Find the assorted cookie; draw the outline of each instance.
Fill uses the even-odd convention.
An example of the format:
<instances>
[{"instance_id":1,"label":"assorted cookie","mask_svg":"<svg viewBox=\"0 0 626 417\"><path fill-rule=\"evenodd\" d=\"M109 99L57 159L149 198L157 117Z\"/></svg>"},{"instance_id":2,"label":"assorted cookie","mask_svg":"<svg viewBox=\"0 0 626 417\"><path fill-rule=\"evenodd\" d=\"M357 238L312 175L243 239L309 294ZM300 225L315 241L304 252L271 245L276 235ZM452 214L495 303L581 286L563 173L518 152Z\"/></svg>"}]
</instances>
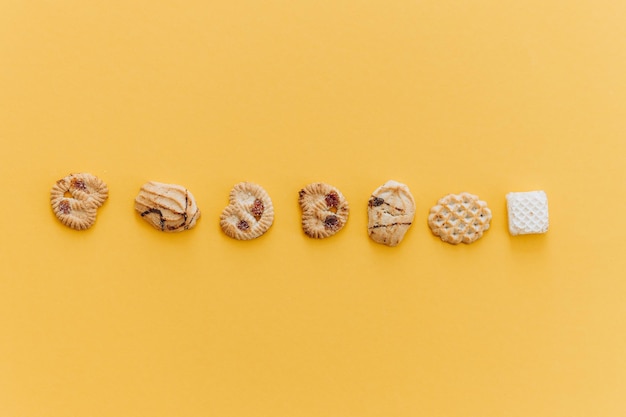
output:
<instances>
[{"instance_id":1,"label":"assorted cookie","mask_svg":"<svg viewBox=\"0 0 626 417\"><path fill-rule=\"evenodd\" d=\"M372 194L368 202L368 233L371 239L378 243L393 247L399 244L412 224L415 214L415 201L407 185L391 180L375 190Z\"/></svg>"},{"instance_id":2,"label":"assorted cookie","mask_svg":"<svg viewBox=\"0 0 626 417\"><path fill-rule=\"evenodd\" d=\"M239 240L248 240L256 238L262 235L269 230L273 223L274 217L274 211L272 201L266 191L259 185L249 182L242 182L235 185L231 191L229 197L229 204L223 211L220 218L220 225L224 233L230 237Z\"/></svg>"},{"instance_id":3,"label":"assorted cookie","mask_svg":"<svg viewBox=\"0 0 626 417\"><path fill-rule=\"evenodd\" d=\"M546 233L549 226L548 205L547 194L543 191L531 191L529 192L512 192L506 195L508 218L509 231L512 236L530 234L539 234Z\"/></svg>"},{"instance_id":4,"label":"assorted cookie","mask_svg":"<svg viewBox=\"0 0 626 417\"><path fill-rule=\"evenodd\" d=\"M108 188L105 182L93 175L88 173L71 174L57 181L51 190L50 199L52 209L58 219L65 225L76 230L84 230L89 228L95 223L97 210L108 198Z\"/></svg>"},{"instance_id":5,"label":"assorted cookie","mask_svg":"<svg viewBox=\"0 0 626 417\"><path fill-rule=\"evenodd\" d=\"M433 234L445 242L456 245L460 243L470 244L481 238L489 228L492 215L486 203L473 194L465 193L444 195L429 211L428 224ZM141 217L158 230L165 232L179 232L193 228L201 214L194 197L189 190L180 185L150 181L143 185L135 199L135 209ZM368 201L368 235L374 242L393 247L400 243L413 223L416 209L415 201L407 185L390 179L373 192ZM90 173L73 173L57 181L50 191L50 201L53 212L64 225L76 230L87 230L95 223L97 210L108 199L108 188L105 182ZM260 185L249 182L242 182L235 185L229 195L229 204L220 215L220 225L225 235L238 240L250 240L263 235L272 226L274 218L274 207L268 194ZM346 225L349 215L349 205L342 193L334 186L321 182L309 184L300 190L298 200L302 213L302 228L305 234L311 238L322 239L335 235ZM512 236L546 233L549 227L547 194L543 191L511 192L506 195L509 231Z\"/></svg>"},{"instance_id":6,"label":"assorted cookie","mask_svg":"<svg viewBox=\"0 0 626 417\"><path fill-rule=\"evenodd\" d=\"M313 183L308 185L299 191L299 202L302 212L302 227L305 234L310 237L320 239L329 237L334 235L344 227L348 219L349 213L349 208L348 203L342 193L336 188L330 185L323 183Z\"/></svg>"},{"instance_id":7,"label":"assorted cookie","mask_svg":"<svg viewBox=\"0 0 626 417\"><path fill-rule=\"evenodd\" d=\"M135 209L141 216L145 220L156 229L165 232L179 232L193 228L200 216L200 211L193 196L190 191L182 186L151 181L144 184L141 188L135 200Z\"/></svg>"},{"instance_id":8,"label":"assorted cookie","mask_svg":"<svg viewBox=\"0 0 626 417\"><path fill-rule=\"evenodd\" d=\"M445 242L452 244L456 244L463 243L467 244L472 243L479 239L490 226L490 221L492 216L486 202L482 201L476 196L465 192L460 194L451 194L444 197L439 200L437 205L431 208L428 218L428 223L434 235L438 236Z\"/></svg>"}]
</instances>

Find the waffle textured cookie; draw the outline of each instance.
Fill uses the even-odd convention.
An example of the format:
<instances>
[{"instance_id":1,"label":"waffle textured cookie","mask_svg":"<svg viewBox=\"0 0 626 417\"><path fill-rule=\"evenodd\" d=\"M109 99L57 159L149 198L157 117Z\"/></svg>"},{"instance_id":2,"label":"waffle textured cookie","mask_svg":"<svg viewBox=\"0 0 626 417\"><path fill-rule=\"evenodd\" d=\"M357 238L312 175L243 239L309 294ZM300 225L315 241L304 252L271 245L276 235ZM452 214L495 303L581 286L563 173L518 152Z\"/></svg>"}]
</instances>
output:
<instances>
[{"instance_id":1,"label":"waffle textured cookie","mask_svg":"<svg viewBox=\"0 0 626 417\"><path fill-rule=\"evenodd\" d=\"M368 203L368 232L371 239L378 243L390 246L396 246L401 242L413 221L415 213L415 201L408 187L404 184L390 180L373 192Z\"/></svg>"},{"instance_id":2,"label":"waffle textured cookie","mask_svg":"<svg viewBox=\"0 0 626 417\"><path fill-rule=\"evenodd\" d=\"M348 219L349 213L349 208L348 203L342 193L336 188L330 185L323 183L313 183L308 185L299 191L299 204L302 210L302 228L306 235L313 238L326 238L335 234L344 227Z\"/></svg>"},{"instance_id":3,"label":"waffle textured cookie","mask_svg":"<svg viewBox=\"0 0 626 417\"><path fill-rule=\"evenodd\" d=\"M135 200L135 209L141 216L145 220L156 229L165 232L179 232L193 228L200 216L200 211L193 196L190 191L182 186L151 181L144 184L141 188Z\"/></svg>"},{"instance_id":4,"label":"waffle textured cookie","mask_svg":"<svg viewBox=\"0 0 626 417\"><path fill-rule=\"evenodd\" d=\"M50 198L52 209L56 216L64 225L77 230L84 230L89 228L95 223L97 210L108 198L108 188L104 181L93 175L88 173L71 174L57 181L51 190Z\"/></svg>"},{"instance_id":5,"label":"waffle textured cookie","mask_svg":"<svg viewBox=\"0 0 626 417\"><path fill-rule=\"evenodd\" d=\"M480 200L477 196L467 193L451 194L444 197L439 200L437 205L431 208L428 219L428 223L433 233L444 241L453 244L465 243L468 244L473 242L480 238L485 231L489 229L491 217L491 211L487 206L486 202Z\"/></svg>"},{"instance_id":6,"label":"waffle textured cookie","mask_svg":"<svg viewBox=\"0 0 626 417\"><path fill-rule=\"evenodd\" d=\"M547 194L543 191L533 191L529 192L513 192L506 195L508 216L509 229L510 235L539 234L546 233L549 226L548 205Z\"/></svg>"},{"instance_id":7,"label":"waffle textured cookie","mask_svg":"<svg viewBox=\"0 0 626 417\"><path fill-rule=\"evenodd\" d=\"M274 211L272 201L266 191L259 185L249 182L242 182L235 185L231 191L229 197L229 204L223 211L220 218L220 225L225 234L230 237L239 240L248 240L256 238L262 235L269 230L273 223L274 217Z\"/></svg>"}]
</instances>

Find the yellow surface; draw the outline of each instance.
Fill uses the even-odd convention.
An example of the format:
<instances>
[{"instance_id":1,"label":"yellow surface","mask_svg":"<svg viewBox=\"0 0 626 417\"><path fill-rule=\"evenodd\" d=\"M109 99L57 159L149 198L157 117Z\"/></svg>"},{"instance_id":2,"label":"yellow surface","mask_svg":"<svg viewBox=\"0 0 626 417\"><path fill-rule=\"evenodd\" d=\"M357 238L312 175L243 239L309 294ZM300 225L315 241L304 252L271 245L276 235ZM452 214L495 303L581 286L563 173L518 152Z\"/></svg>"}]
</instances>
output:
<instances>
[{"instance_id":1,"label":"yellow surface","mask_svg":"<svg viewBox=\"0 0 626 417\"><path fill-rule=\"evenodd\" d=\"M0 0L0 187L3 191L0 207L0 417L110 416L429 417L506 416L626 416L626 24L626 2L619 0L346 1L342 0L194 1L181 2ZM427 211L443 194L469 190L488 202L493 212L492 228L474 245L453 247L432 236L426 224ZM133 211L133 198L146 180L184 184L195 194L203 215L194 230L171 236L155 231ZM408 183L418 203L416 222L400 247L390 249L371 242L366 233L366 205L370 192L390 178ZM93 228L83 233L67 229L56 220L48 205L49 188L62 176L78 171L92 172L106 181L112 191ZM269 233L256 241L238 242L223 236L217 222L231 186L242 179L261 183L273 197L277 220ZM340 188L353 207L347 228L323 242L306 238L299 228L298 189L312 181L326 181ZM541 236L509 237L504 197L506 192L545 189L550 203L550 232Z\"/></svg>"}]
</instances>

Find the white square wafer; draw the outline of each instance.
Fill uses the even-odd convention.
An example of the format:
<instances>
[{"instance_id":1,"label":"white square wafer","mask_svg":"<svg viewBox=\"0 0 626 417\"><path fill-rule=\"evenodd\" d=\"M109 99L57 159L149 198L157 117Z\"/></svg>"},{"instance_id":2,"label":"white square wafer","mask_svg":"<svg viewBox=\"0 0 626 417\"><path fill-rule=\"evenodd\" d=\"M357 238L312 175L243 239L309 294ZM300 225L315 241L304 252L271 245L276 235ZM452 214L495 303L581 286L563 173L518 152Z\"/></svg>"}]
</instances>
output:
<instances>
[{"instance_id":1,"label":"white square wafer","mask_svg":"<svg viewBox=\"0 0 626 417\"><path fill-rule=\"evenodd\" d=\"M510 234L514 236L528 234L541 234L547 232L549 226L548 207L547 194L543 191L532 191L528 192L512 192L506 195L508 215L509 229Z\"/></svg>"}]
</instances>

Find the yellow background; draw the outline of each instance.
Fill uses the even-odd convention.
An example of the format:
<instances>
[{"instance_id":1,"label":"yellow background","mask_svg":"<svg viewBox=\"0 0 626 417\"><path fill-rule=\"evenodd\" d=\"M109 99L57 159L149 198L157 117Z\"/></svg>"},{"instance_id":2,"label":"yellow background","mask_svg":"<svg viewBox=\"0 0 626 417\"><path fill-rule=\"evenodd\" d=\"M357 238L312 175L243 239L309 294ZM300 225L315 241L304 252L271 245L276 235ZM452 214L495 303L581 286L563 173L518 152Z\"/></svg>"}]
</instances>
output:
<instances>
[{"instance_id":1,"label":"yellow background","mask_svg":"<svg viewBox=\"0 0 626 417\"><path fill-rule=\"evenodd\" d=\"M399 0L249 0L164 2L146 1L0 0L0 225L0 417L112 416L427 417L508 416L626 416L626 23L626 2L619 0ZM453 247L433 237L426 224L427 211L442 195L463 191L473 192L489 203L493 213L492 228L474 245ZM149 180L183 184L195 194L203 215L194 230L172 235L155 232L132 209L140 185ZM81 170L94 173L109 183L110 196L92 229L80 233L60 225L49 208L49 190L57 179ZM374 244L366 234L366 206L370 193L389 178L408 183L417 201L416 222L398 248ZM244 179L262 184L273 198L277 218L270 232L255 241L237 242L222 235L217 222L232 185ZM314 180L332 183L348 197L352 210L347 227L331 239L317 241L305 237L300 228L297 190ZM507 230L505 193L539 189L548 192L551 228L547 235L510 237Z\"/></svg>"}]
</instances>

